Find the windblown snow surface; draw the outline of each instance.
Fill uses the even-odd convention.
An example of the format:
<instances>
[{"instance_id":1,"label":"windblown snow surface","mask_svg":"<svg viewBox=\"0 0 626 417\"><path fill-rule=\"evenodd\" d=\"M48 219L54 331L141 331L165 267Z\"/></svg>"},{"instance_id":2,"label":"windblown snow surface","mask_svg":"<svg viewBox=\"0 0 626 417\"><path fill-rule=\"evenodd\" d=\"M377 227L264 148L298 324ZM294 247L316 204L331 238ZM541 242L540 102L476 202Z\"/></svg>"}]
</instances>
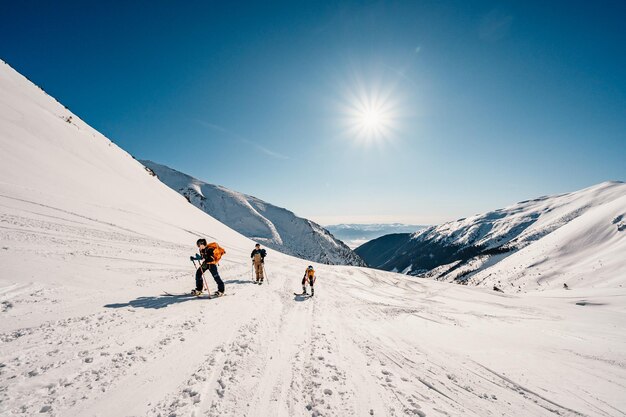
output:
<instances>
[{"instance_id":1,"label":"windblown snow surface","mask_svg":"<svg viewBox=\"0 0 626 417\"><path fill-rule=\"evenodd\" d=\"M511 295L356 267L316 265L319 276L314 299L295 297L306 262L271 250L267 262L269 283L261 287L251 284L249 254L253 242L200 211L145 171L144 167L5 64L0 62L0 415L120 416L623 416L626 411L626 295L621 287L581 288ZM188 259L198 235L217 240L228 250L219 267L228 295L217 300L161 296L163 291L182 292L191 289L193 269Z\"/></svg>"},{"instance_id":2,"label":"windblown snow surface","mask_svg":"<svg viewBox=\"0 0 626 417\"><path fill-rule=\"evenodd\" d=\"M291 211L268 203L255 197L243 194L217 185L209 184L168 167L148 160L140 161L155 173L161 181L187 198L189 202L240 233L271 248L287 254L327 264L342 265L365 266L363 260L346 245L321 226L309 220L297 216Z\"/></svg>"}]
</instances>

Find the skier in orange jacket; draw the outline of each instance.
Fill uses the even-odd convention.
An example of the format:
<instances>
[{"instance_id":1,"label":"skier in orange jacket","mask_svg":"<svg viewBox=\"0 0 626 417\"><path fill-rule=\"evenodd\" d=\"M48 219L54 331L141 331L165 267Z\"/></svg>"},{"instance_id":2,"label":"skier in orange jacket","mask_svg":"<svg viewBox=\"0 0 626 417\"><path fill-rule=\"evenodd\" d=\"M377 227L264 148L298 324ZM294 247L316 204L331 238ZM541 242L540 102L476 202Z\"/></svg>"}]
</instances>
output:
<instances>
[{"instance_id":1,"label":"skier in orange jacket","mask_svg":"<svg viewBox=\"0 0 626 417\"><path fill-rule=\"evenodd\" d=\"M309 265L307 269L305 271L302 281L302 293L303 295L307 295L306 287L306 283L308 282L310 287L311 287L311 294L309 295L313 296L314 294L314 284L316 279L315 272L313 266Z\"/></svg>"}]
</instances>

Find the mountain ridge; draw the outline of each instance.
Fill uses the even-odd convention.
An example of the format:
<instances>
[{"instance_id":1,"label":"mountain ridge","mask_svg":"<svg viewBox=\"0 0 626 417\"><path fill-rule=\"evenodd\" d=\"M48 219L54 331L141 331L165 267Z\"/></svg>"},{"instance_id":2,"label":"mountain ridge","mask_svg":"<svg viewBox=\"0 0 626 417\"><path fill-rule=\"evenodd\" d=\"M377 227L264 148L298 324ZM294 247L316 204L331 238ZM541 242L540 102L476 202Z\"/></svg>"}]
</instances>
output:
<instances>
[{"instance_id":1,"label":"mountain ridge","mask_svg":"<svg viewBox=\"0 0 626 417\"><path fill-rule=\"evenodd\" d=\"M310 220L297 216L290 210L270 204L256 197L238 192L219 185L210 184L162 164L147 160L139 160L148 168L155 173L162 182L183 196L192 204L221 222L248 237L271 248L290 255L320 263L342 265L365 266L365 262L346 245L321 226Z\"/></svg>"},{"instance_id":2,"label":"mountain ridge","mask_svg":"<svg viewBox=\"0 0 626 417\"><path fill-rule=\"evenodd\" d=\"M582 268L580 273L575 273L564 265L556 267L560 271L570 271L560 276L561 282L546 279L546 271L538 266L549 259L545 253L558 251L562 247L577 245L570 237L563 236L563 242L554 242L554 248L537 253L527 248L558 232L562 228L575 221L592 236L606 229L606 240L598 243L610 259L603 265L612 264L602 276L613 276L615 272L626 273L626 262L617 262L615 258L619 249L626 248L626 239L620 225L626 211L626 184L621 181L607 181L578 191L522 201L503 208L434 226L395 239L392 244L381 238L367 243L355 250L369 265L377 268L445 281L477 285L513 287L517 290L542 287L546 288L562 285L569 280L578 284L593 285L602 279L585 279L581 276L590 268ZM511 256L527 263L518 253L526 254L533 259L525 273L530 279L513 278L510 274L494 274L496 264ZM383 251L392 254L386 259L372 259L372 254ZM597 255L589 254L586 248L578 248L591 258L599 259ZM600 214L602 207L610 207L610 213ZM592 230L585 222L602 225ZM585 259L571 260L585 264Z\"/></svg>"}]
</instances>

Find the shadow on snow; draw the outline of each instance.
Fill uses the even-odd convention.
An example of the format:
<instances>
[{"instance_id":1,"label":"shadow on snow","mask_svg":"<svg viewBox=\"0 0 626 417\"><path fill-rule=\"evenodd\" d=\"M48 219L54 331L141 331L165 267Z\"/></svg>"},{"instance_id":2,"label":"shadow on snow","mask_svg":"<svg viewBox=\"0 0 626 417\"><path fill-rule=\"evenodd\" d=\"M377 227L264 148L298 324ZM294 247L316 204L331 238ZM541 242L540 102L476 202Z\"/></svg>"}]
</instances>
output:
<instances>
[{"instance_id":1,"label":"shadow on snow","mask_svg":"<svg viewBox=\"0 0 626 417\"><path fill-rule=\"evenodd\" d=\"M224 284L256 284L256 283L250 280L233 279L231 280L226 280L225 279Z\"/></svg>"},{"instance_id":2,"label":"shadow on snow","mask_svg":"<svg viewBox=\"0 0 626 417\"><path fill-rule=\"evenodd\" d=\"M182 303L187 301L198 300L210 300L206 297L200 297L184 294L179 295L146 296L139 297L126 303L113 303L104 305L105 308L122 308L131 307L136 308L157 309L169 307L169 305ZM251 280L244 280L234 279L224 281L225 284L254 284Z\"/></svg>"},{"instance_id":3,"label":"shadow on snow","mask_svg":"<svg viewBox=\"0 0 626 417\"><path fill-rule=\"evenodd\" d=\"M181 303L194 300L209 300L209 298L205 298L188 295L176 295L174 296L149 296L139 297L126 303L116 303L103 305L106 308L122 308L131 307L135 308L158 309L168 307L169 305Z\"/></svg>"}]
</instances>

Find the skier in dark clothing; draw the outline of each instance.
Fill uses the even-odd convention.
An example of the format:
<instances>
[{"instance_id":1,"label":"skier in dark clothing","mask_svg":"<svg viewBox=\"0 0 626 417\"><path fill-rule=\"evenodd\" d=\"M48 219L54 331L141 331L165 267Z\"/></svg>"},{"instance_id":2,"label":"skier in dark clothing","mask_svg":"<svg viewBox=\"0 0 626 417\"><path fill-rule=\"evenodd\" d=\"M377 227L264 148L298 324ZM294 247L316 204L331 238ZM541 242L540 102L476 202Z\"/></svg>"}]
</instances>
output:
<instances>
[{"instance_id":1,"label":"skier in dark clothing","mask_svg":"<svg viewBox=\"0 0 626 417\"><path fill-rule=\"evenodd\" d=\"M266 256L266 249L261 249L260 244L257 243L254 250L252 251L251 256L256 276L256 283L260 285L263 283L264 277L264 259Z\"/></svg>"},{"instance_id":2,"label":"skier in dark clothing","mask_svg":"<svg viewBox=\"0 0 626 417\"><path fill-rule=\"evenodd\" d=\"M196 282L196 288L192 290L192 295L201 295L203 288L203 272L209 270L217 285L218 289L215 296L220 296L224 295L225 289L224 283L219 275L217 267L217 263L225 251L215 243L207 244L206 239L198 239L197 244L200 254L190 257L191 260L197 260L201 263L199 268L197 269L195 278Z\"/></svg>"},{"instance_id":3,"label":"skier in dark clothing","mask_svg":"<svg viewBox=\"0 0 626 417\"><path fill-rule=\"evenodd\" d=\"M309 284L311 291L310 297L314 296L314 284L316 279L314 267L310 265L305 271L304 275L302 279L302 295L307 295L306 286L307 282Z\"/></svg>"}]
</instances>

